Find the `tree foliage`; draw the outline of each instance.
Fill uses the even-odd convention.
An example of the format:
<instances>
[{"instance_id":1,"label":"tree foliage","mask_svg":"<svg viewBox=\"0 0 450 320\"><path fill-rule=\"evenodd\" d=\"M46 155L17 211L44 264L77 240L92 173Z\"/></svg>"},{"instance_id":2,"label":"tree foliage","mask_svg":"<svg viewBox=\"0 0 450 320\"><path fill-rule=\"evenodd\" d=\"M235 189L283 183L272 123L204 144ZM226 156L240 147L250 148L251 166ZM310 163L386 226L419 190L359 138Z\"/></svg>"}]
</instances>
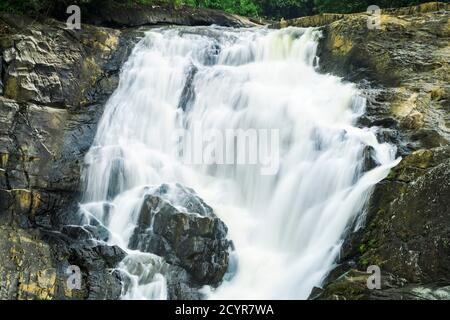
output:
<instances>
[{"instance_id":1,"label":"tree foliage","mask_svg":"<svg viewBox=\"0 0 450 320\"><path fill-rule=\"evenodd\" d=\"M366 11L369 6L374 4L382 8L393 8L405 6L416 5L421 3L430 2L430 0L375 0L353 0L347 1L325 0L315 0L315 10L320 13L324 12L331 13L346 13L361 12Z\"/></svg>"},{"instance_id":2,"label":"tree foliage","mask_svg":"<svg viewBox=\"0 0 450 320\"><path fill-rule=\"evenodd\" d=\"M382 8L389 8L420 4L431 0L379 0L375 1L371 0L317 0L0 0L0 11L4 11L16 13L23 13L31 15L50 13L55 10L71 4L79 4L91 2L98 2L100 6L102 1L114 1L124 3L137 3L145 5L167 5L176 7L180 7L184 5L201 8L209 8L223 10L227 12L252 17L263 17L272 19L291 18L320 13L342 13L361 12L366 10L368 6L375 3Z\"/></svg>"},{"instance_id":3,"label":"tree foliage","mask_svg":"<svg viewBox=\"0 0 450 320\"><path fill-rule=\"evenodd\" d=\"M292 18L320 13L344 13L361 12L366 11L371 4L376 4L381 8L392 8L411 5L415 5L421 3L428 2L431 0L378 0L376 1L370 0L280 0L181 0L185 4L196 7L220 9L231 13L235 13L252 17L265 17L275 19L283 18L287 19Z\"/></svg>"}]
</instances>

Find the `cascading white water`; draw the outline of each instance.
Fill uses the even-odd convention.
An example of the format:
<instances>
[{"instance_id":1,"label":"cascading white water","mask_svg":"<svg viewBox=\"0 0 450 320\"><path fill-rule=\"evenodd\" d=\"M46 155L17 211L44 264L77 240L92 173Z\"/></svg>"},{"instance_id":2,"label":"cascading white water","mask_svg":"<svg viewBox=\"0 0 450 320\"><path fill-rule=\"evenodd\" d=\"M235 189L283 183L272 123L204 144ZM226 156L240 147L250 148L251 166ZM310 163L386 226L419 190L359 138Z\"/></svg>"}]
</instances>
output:
<instances>
[{"instance_id":1,"label":"cascading white water","mask_svg":"<svg viewBox=\"0 0 450 320\"><path fill-rule=\"evenodd\" d=\"M124 292L124 298L166 299L167 293L162 260L156 256L127 249L129 240L137 222L137 213L143 201L143 187L178 182L194 189L227 225L236 250L232 253L230 273L219 289L204 288L210 298L289 299L306 299L313 286L319 285L336 260L345 230L362 210L372 187L386 176L390 168L396 164L394 147L376 142L375 129L360 129L355 126L356 119L364 112L365 101L354 86L334 76L319 74L315 67L319 30L291 28L276 31L264 29L231 29L216 27L177 27L152 30L138 43L121 73L119 87L110 99L100 122L94 144L87 155L85 177L86 190L82 210L89 218L105 225L112 235L108 241L126 249L129 255L120 266L132 278L132 284ZM172 135L179 128L193 129L195 123L201 123L203 129L279 129L279 171L274 175L262 175L258 165L192 165L184 163L173 152L178 146ZM370 145L379 167L363 173L363 149Z\"/></svg>"}]
</instances>

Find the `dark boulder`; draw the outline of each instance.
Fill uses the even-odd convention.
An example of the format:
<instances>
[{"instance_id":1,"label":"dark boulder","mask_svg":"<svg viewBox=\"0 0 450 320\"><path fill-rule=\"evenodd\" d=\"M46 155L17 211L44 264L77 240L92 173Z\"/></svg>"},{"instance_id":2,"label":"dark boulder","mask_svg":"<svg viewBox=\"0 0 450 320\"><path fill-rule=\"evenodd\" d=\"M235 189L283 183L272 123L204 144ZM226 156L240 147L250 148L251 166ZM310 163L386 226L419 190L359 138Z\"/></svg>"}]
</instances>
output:
<instances>
[{"instance_id":1,"label":"dark boulder","mask_svg":"<svg viewBox=\"0 0 450 320\"><path fill-rule=\"evenodd\" d=\"M130 241L130 248L153 253L164 258L169 263L184 268L198 284L217 285L222 279L228 267L228 252L230 244L226 238L227 228L223 222L215 216L212 209L190 189L185 188L178 184L174 186L163 185L146 195L139 216L138 224Z\"/></svg>"},{"instance_id":2,"label":"dark boulder","mask_svg":"<svg viewBox=\"0 0 450 320\"><path fill-rule=\"evenodd\" d=\"M373 155L374 151L374 148L370 146L366 146L363 150L363 156L362 154L363 160L363 165L362 163L363 169L363 171L369 171L376 167L378 165Z\"/></svg>"},{"instance_id":3,"label":"dark boulder","mask_svg":"<svg viewBox=\"0 0 450 320\"><path fill-rule=\"evenodd\" d=\"M450 196L450 148L443 147L429 150L419 150L404 158L398 166L392 170L387 178L376 186L368 205L365 227L349 235L343 246L340 264L328 277L323 292L315 295L316 298L327 299L389 299L448 298L448 287L450 283L450 225ZM370 274L366 273L367 266L378 265L382 272L382 290L369 290L364 282ZM348 276L349 270L358 273L358 277ZM390 279L398 280L385 282Z\"/></svg>"}]
</instances>

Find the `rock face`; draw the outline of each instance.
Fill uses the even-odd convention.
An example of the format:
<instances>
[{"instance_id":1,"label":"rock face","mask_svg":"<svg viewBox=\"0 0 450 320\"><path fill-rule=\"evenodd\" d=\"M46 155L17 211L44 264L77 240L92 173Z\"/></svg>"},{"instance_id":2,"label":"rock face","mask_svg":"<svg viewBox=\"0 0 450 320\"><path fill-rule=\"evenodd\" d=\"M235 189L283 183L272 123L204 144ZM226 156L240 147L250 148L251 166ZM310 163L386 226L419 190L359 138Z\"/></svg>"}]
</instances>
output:
<instances>
[{"instance_id":1,"label":"rock face","mask_svg":"<svg viewBox=\"0 0 450 320\"><path fill-rule=\"evenodd\" d=\"M166 272L169 276L169 283L171 277L178 276L178 282L183 283L185 288L189 288L188 294L192 295L193 289L198 288L203 285L217 286L221 281L228 267L228 261L230 242L226 239L227 228L223 222L214 214L212 209L197 196L193 190L179 185L171 186L164 184L147 194L139 214L138 223L130 240L129 248L152 253L164 258L170 268L176 267L176 272L172 271ZM172 293L170 298L181 299L186 298L186 289L177 293ZM182 272L180 278L180 268Z\"/></svg>"},{"instance_id":2,"label":"rock face","mask_svg":"<svg viewBox=\"0 0 450 320\"><path fill-rule=\"evenodd\" d=\"M91 241L89 236L82 237L87 231L77 227L69 228L65 225L78 224L77 203L80 192L80 173L84 155L90 146L95 133L96 122L102 111L102 105L116 87L120 68L127 55L136 36L131 32L85 26L77 32L64 29L65 25L52 20L40 23L21 17L0 14L0 58L1 62L0 131L0 243L0 299L70 299L74 298L111 299L120 297L121 282L120 275L110 271L125 254L118 248ZM82 274L81 288L72 290L67 285L67 268L72 265L78 266Z\"/></svg>"},{"instance_id":3,"label":"rock face","mask_svg":"<svg viewBox=\"0 0 450 320\"><path fill-rule=\"evenodd\" d=\"M450 212L449 208L450 200L449 194L450 190L450 148L438 148L436 149L417 151L406 157L403 161L376 190L369 205L370 221L360 240L358 263L362 266L373 264L382 265L384 270L400 276L409 282L426 283L443 281L449 283L450 253L449 247L450 233Z\"/></svg>"},{"instance_id":4,"label":"rock face","mask_svg":"<svg viewBox=\"0 0 450 320\"><path fill-rule=\"evenodd\" d=\"M450 4L432 2L413 7L402 8L382 11L380 29L368 29L367 24L369 16L365 13L344 15L328 14L285 21L282 26L321 27L323 36L319 44L320 67L324 73L332 73L359 84L368 100L366 114L361 120L361 125L380 127L380 139L396 144L400 155L407 155L416 150L433 148L447 145L450 137L448 109L450 101L449 72L449 54L448 44L450 35L449 18Z\"/></svg>"},{"instance_id":5,"label":"rock face","mask_svg":"<svg viewBox=\"0 0 450 320\"><path fill-rule=\"evenodd\" d=\"M361 120L364 125L375 125L383 128L380 138L399 145L399 154L406 155L415 150L432 148L447 145L450 138L450 130L448 126L448 109L450 96L449 79L449 57L448 44L450 33L448 22L450 6L447 10L415 14L406 16L385 14L381 15L381 29L368 30L367 25L367 16L363 15L350 16L324 27L324 37L320 47L323 71L335 73L353 81L369 80L372 90L366 90L369 100L366 117Z\"/></svg>"},{"instance_id":6,"label":"rock face","mask_svg":"<svg viewBox=\"0 0 450 320\"><path fill-rule=\"evenodd\" d=\"M407 156L403 160L391 173L386 180L377 185L367 208L366 226L355 233L350 234L343 248L341 264L330 276L330 282L320 297L330 299L353 299L358 298L381 299L420 299L433 298L427 296L428 289L447 293L440 298L450 298L448 287L450 280L449 274L450 258L450 224L449 195L450 189L450 147L439 148L416 151ZM365 272L370 265L380 266L382 273L382 290L368 290L366 284L369 274ZM351 275L356 273L360 274L357 282ZM435 299L440 297L437 293Z\"/></svg>"},{"instance_id":7,"label":"rock face","mask_svg":"<svg viewBox=\"0 0 450 320\"><path fill-rule=\"evenodd\" d=\"M341 253L339 264L330 274L322 289L314 290L310 298L323 299L449 299L450 225L449 188L450 156L450 80L449 75L450 47L450 8L448 4L434 2L415 7L384 11L381 16L381 29L367 29L367 14L336 15L287 21L286 25L322 25L323 37L319 45L319 51L322 72L330 72L357 83L368 100L366 115L360 119L361 126L375 126L379 128L379 140L395 144L398 148L398 155L404 158L386 179L377 185L366 209L366 225L356 232L349 232ZM367 266L378 265L382 273L381 290L368 290L366 283L368 277Z\"/></svg>"},{"instance_id":8,"label":"rock face","mask_svg":"<svg viewBox=\"0 0 450 320\"><path fill-rule=\"evenodd\" d=\"M357 16L363 16L368 17L367 13L353 14L322 13L314 16L307 16L286 20L268 25L272 28L284 28L290 26L306 28L311 27L320 27L327 26L336 21ZM414 6L389 9L380 8L382 14L398 16L413 15L421 13L433 12L441 10L448 10L448 4L441 2L430 2Z\"/></svg>"},{"instance_id":9,"label":"rock face","mask_svg":"<svg viewBox=\"0 0 450 320\"><path fill-rule=\"evenodd\" d=\"M228 266L228 251L229 243L226 239L227 229L224 223L215 216L211 208L204 203L193 191L177 185L176 190L169 190L177 193L177 202L181 209L178 209L168 201L166 195L170 188L168 185L162 185L156 192L147 195L140 213L138 223L130 242L131 249L138 249L145 252L149 252L165 258L168 263L178 265L187 270L190 275L200 284L208 284L217 285L221 280Z\"/></svg>"}]
</instances>

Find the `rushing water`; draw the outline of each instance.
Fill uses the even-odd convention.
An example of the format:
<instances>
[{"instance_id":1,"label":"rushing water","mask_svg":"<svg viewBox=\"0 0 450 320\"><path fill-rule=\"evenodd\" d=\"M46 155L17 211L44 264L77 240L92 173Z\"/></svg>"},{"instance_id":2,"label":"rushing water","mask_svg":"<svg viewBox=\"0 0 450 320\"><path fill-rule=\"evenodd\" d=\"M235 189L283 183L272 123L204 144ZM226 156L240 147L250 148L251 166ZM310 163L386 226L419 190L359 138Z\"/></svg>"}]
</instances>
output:
<instances>
[{"instance_id":1,"label":"rushing water","mask_svg":"<svg viewBox=\"0 0 450 320\"><path fill-rule=\"evenodd\" d=\"M317 73L316 49L320 32L316 30L291 28L275 31L264 29L231 29L215 27L177 27L152 30L138 43L121 73L119 86L108 102L93 145L86 157L85 183L86 188L82 209L86 216L105 225L111 234L109 242L125 248L129 254L119 267L132 278L132 283L124 292L124 298L166 299L167 293L162 260L156 256L126 249L136 223L137 213L143 200L143 187L177 182L194 189L227 225L235 247L226 279L218 289L203 288L210 298L293 299L306 299L313 286L319 285L337 258L344 233L362 211L372 186L381 180L396 163L394 159L395 150L389 145L377 143L374 129L356 128L355 121L364 112L365 101L352 84L344 83L337 77ZM252 164L203 165L186 163L173 153L178 143L172 134L182 127L192 132L195 123L200 123L204 129L279 129L279 170L274 174L261 174L260 166ZM368 145L374 149L373 155L379 166L367 172L363 171L363 152Z\"/></svg>"}]
</instances>

